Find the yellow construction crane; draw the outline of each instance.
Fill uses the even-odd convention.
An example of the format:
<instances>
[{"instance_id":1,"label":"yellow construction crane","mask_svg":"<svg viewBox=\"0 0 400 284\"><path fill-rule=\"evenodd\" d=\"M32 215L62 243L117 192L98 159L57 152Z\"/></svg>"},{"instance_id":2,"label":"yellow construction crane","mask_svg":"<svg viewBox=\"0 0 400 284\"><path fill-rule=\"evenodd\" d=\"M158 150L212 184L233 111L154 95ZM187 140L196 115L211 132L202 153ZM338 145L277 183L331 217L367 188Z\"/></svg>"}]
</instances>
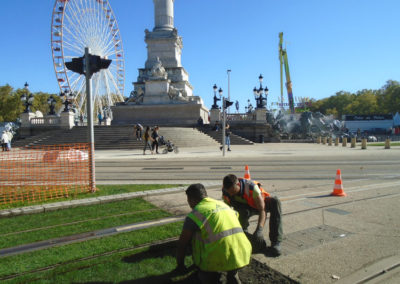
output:
<instances>
[{"instance_id":1,"label":"yellow construction crane","mask_svg":"<svg viewBox=\"0 0 400 284\"><path fill-rule=\"evenodd\" d=\"M279 35L279 49L280 71L281 93L281 102L283 107L283 65L285 69L286 81L286 86L288 95L289 107L292 114L294 114L295 113L293 96L292 89L292 81L291 83L289 68L287 55L286 48L285 49L282 47L283 43L283 32L280 32Z\"/></svg>"}]
</instances>

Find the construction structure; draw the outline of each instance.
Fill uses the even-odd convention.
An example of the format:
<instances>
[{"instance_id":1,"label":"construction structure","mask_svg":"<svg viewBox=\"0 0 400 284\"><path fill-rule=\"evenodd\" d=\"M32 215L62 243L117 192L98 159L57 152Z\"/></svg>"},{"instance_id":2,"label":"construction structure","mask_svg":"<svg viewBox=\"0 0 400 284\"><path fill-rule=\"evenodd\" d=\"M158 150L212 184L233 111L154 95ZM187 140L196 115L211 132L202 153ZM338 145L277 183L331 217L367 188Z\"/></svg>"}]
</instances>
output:
<instances>
[{"instance_id":1,"label":"construction structure","mask_svg":"<svg viewBox=\"0 0 400 284\"><path fill-rule=\"evenodd\" d=\"M283 67L284 65L286 80L286 85L288 96L289 106L291 114L295 114L294 103L292 88L292 83L290 77L290 73L289 69L287 53L286 48L283 48L283 32L280 32L279 35L279 49L280 71L281 93L281 97L282 109L283 107Z\"/></svg>"}]
</instances>

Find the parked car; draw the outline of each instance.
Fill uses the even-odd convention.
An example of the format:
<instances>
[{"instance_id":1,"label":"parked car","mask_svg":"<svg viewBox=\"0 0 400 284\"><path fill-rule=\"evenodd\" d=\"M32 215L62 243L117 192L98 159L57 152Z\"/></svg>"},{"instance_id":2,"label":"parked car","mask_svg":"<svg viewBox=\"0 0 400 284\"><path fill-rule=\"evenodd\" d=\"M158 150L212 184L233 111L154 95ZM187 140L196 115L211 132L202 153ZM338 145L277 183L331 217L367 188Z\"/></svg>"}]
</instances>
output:
<instances>
[{"instance_id":1,"label":"parked car","mask_svg":"<svg viewBox=\"0 0 400 284\"><path fill-rule=\"evenodd\" d=\"M368 142L378 142L378 141L377 137L373 136L368 136L367 139Z\"/></svg>"}]
</instances>

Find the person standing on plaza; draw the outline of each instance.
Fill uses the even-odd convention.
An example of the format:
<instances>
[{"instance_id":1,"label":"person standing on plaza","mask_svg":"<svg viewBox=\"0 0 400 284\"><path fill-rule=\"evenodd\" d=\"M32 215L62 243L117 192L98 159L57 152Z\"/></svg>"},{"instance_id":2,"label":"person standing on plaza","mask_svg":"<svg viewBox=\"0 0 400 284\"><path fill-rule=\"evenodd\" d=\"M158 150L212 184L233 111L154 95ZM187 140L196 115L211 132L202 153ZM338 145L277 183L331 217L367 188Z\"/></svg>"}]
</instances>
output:
<instances>
[{"instance_id":1,"label":"person standing on plaza","mask_svg":"<svg viewBox=\"0 0 400 284\"><path fill-rule=\"evenodd\" d=\"M155 126L151 135L152 141L152 147L153 153L155 149L157 155L158 154L159 154L158 150L159 144L159 135L158 130L159 132L159 127L157 126Z\"/></svg>"},{"instance_id":2,"label":"person standing on plaza","mask_svg":"<svg viewBox=\"0 0 400 284\"><path fill-rule=\"evenodd\" d=\"M230 126L229 124L226 124L225 131L225 145L227 146L227 150L230 151L231 151L230 146L230 137L231 133ZM221 146L220 149L221 151L223 148L223 146Z\"/></svg>"},{"instance_id":3,"label":"person standing on plaza","mask_svg":"<svg viewBox=\"0 0 400 284\"><path fill-rule=\"evenodd\" d=\"M269 236L271 243L268 251L274 256L279 256L281 253L281 249L280 245L283 235L281 217L281 203L278 197L271 197L261 186L261 184L254 181L236 177L235 175L229 174L223 178L223 187L222 191L223 195L223 200L229 205L239 212L239 220L245 232L247 232L249 224L249 218L254 215L258 215L259 216L256 229L254 232L253 237L257 248L263 248L266 243L263 234L263 230L266 220L268 211L270 213L269 230Z\"/></svg>"},{"instance_id":4,"label":"person standing on plaza","mask_svg":"<svg viewBox=\"0 0 400 284\"><path fill-rule=\"evenodd\" d=\"M201 283L222 283L221 278L222 274L227 274L227 283L241 283L238 274L238 270L249 264L252 250L251 245L245 234L238 220L237 213L224 203L208 197L206 190L202 184L192 184L186 189L187 201L192 210L186 217L178 243L177 258L177 271L185 271L184 261L186 249L191 241L193 262L199 270L198 276L199 276Z\"/></svg>"},{"instance_id":5,"label":"person standing on plaza","mask_svg":"<svg viewBox=\"0 0 400 284\"><path fill-rule=\"evenodd\" d=\"M102 123L102 118L103 120L101 113L98 113L98 122L100 126Z\"/></svg>"},{"instance_id":6,"label":"person standing on plaza","mask_svg":"<svg viewBox=\"0 0 400 284\"><path fill-rule=\"evenodd\" d=\"M6 129L5 132L8 136L8 142L7 147L10 152L11 149L11 143L13 138L13 134L10 129Z\"/></svg>"},{"instance_id":7,"label":"person standing on plaza","mask_svg":"<svg viewBox=\"0 0 400 284\"><path fill-rule=\"evenodd\" d=\"M6 134L6 130L5 129L2 133L1 138L2 151L9 151L8 145L9 143L9 137L7 133Z\"/></svg>"},{"instance_id":8,"label":"person standing on plaza","mask_svg":"<svg viewBox=\"0 0 400 284\"><path fill-rule=\"evenodd\" d=\"M139 123L137 124L136 124L134 128L135 130L136 140L140 140L140 141L142 140L142 136L143 126Z\"/></svg>"},{"instance_id":9,"label":"person standing on plaza","mask_svg":"<svg viewBox=\"0 0 400 284\"><path fill-rule=\"evenodd\" d=\"M151 142L152 140L150 132L150 128L151 127L147 126L145 132L143 136L144 140L144 145L143 154L144 156L147 148L148 147L151 152L152 155L153 153Z\"/></svg>"}]
</instances>

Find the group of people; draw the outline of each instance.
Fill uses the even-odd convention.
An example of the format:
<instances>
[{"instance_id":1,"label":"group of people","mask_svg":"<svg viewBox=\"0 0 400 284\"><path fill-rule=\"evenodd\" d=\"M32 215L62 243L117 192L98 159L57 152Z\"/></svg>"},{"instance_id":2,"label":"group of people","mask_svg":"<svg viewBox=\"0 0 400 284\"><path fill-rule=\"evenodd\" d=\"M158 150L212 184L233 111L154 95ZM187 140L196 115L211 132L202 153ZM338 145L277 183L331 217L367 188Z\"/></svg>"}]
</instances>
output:
<instances>
[{"instance_id":1,"label":"group of people","mask_svg":"<svg viewBox=\"0 0 400 284\"><path fill-rule=\"evenodd\" d=\"M134 127L135 134L137 140L144 141L144 145L143 154L144 156L146 154L146 150L149 149L152 155L154 152L159 155L159 150L158 152L160 140L159 130L159 126L156 126L152 129L148 126L147 125L143 135L142 134L143 130L143 126L140 124L136 124Z\"/></svg>"},{"instance_id":2,"label":"group of people","mask_svg":"<svg viewBox=\"0 0 400 284\"><path fill-rule=\"evenodd\" d=\"M221 283L225 273L226 283L241 283L238 274L239 270L249 264L252 251L256 250L265 252L271 256L278 257L281 253L280 244L283 236L281 218L281 204L279 198L270 196L256 181L239 178L232 174L224 176L222 191L223 202L208 197L205 187L201 184L192 184L186 189L187 201L192 210L186 217L178 243L176 272L181 273L187 270L184 263L186 250L191 244L193 261L198 270L198 277L202 283ZM267 213L270 213L269 230L270 247L266 246L263 231L266 220ZM257 225L253 234L249 234L248 230L249 224L249 218L254 215L258 215Z\"/></svg>"},{"instance_id":3,"label":"group of people","mask_svg":"<svg viewBox=\"0 0 400 284\"><path fill-rule=\"evenodd\" d=\"M1 140L2 151L10 151L11 149L11 143L13 136L12 132L10 130L6 129L2 131Z\"/></svg>"}]
</instances>

